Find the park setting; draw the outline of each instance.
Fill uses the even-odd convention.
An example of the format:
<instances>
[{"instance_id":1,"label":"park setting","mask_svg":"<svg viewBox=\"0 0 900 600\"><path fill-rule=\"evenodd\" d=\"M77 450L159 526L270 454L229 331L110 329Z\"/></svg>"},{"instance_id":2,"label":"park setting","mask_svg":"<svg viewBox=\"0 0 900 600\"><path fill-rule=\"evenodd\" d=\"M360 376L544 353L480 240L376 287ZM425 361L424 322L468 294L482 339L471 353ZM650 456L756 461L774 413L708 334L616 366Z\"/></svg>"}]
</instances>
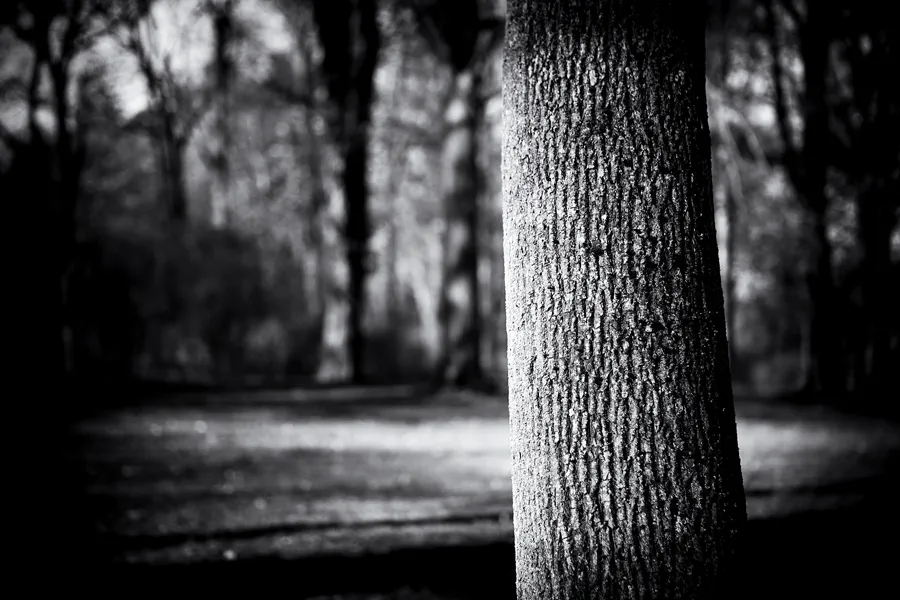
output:
<instances>
[{"instance_id":1,"label":"park setting","mask_svg":"<svg viewBox=\"0 0 900 600\"><path fill-rule=\"evenodd\" d=\"M900 27L877 1L707 0L683 5L663 0L50 0L6 2L0 8L0 194L6 200L16 261L9 273L12 391L8 396L12 550L32 586L101 596L278 593L319 600L515 598L879 598L896 586L900 443L900 97L891 75L900 71Z\"/></svg>"}]
</instances>

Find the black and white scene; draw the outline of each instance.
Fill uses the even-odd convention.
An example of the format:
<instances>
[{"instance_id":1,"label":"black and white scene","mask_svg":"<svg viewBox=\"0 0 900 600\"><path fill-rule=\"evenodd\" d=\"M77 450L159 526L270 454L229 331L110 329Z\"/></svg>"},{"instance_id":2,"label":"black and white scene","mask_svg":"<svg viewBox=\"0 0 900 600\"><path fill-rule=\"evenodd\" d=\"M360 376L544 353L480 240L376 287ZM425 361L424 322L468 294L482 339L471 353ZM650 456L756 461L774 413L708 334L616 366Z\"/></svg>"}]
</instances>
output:
<instances>
[{"instance_id":1,"label":"black and white scene","mask_svg":"<svg viewBox=\"0 0 900 600\"><path fill-rule=\"evenodd\" d=\"M8 565L29 591L103 598L278 595L318 600L468 600L887 598L897 589L900 443L900 26L890 1L853 0L0 0L0 197L7 208L7 354L4 404Z\"/></svg>"}]
</instances>

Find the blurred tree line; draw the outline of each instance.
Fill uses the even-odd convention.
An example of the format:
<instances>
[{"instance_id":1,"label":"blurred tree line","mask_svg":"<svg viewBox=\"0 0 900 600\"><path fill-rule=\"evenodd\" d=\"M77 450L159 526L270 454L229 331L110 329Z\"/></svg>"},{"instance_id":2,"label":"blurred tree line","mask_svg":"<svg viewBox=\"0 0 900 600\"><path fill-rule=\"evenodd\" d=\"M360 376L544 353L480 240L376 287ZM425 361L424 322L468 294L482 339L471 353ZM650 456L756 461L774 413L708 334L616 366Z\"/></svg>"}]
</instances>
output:
<instances>
[{"instance_id":1,"label":"blurred tree line","mask_svg":"<svg viewBox=\"0 0 900 600\"><path fill-rule=\"evenodd\" d=\"M506 374L500 183L500 77L505 4L499 0L49 0L42 2L5 2L0 10L0 190L29 230L33 274L28 283L46 300L47 320L34 335L44 345L47 370L80 377L204 381L432 381L443 385L504 386ZM882 1L709 0L707 79L721 260L734 382L761 391L876 397L893 377L900 353L899 301L900 99L891 74L899 73L897 24Z\"/></svg>"}]
</instances>

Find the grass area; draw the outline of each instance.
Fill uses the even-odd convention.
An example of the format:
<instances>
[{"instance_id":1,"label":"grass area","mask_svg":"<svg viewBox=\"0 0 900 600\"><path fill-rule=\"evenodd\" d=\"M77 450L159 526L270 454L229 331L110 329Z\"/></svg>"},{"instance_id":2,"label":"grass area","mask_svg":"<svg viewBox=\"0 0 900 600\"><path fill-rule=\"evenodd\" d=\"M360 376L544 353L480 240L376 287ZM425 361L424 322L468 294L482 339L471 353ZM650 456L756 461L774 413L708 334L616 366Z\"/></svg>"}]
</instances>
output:
<instances>
[{"instance_id":1,"label":"grass area","mask_svg":"<svg viewBox=\"0 0 900 600\"><path fill-rule=\"evenodd\" d=\"M504 400L470 394L423 396L414 389L292 391L170 396L142 406L97 414L77 424L78 456L98 530L110 556L136 574L161 573L207 573L217 582L258 573L303 572L305 594L325 598L412 598L499 597L510 592L512 541L507 412ZM754 553L746 564L796 579L805 559L824 566L823 548L832 548L843 564L865 570L864 527L883 528L894 515L889 505L900 453L899 425L819 410L744 402L738 404L739 436ZM471 574L490 581L482 587L466 580ZM841 544L853 544L855 555L846 557ZM327 595L346 587L344 596ZM376 595L351 595L365 589Z\"/></svg>"}]
</instances>

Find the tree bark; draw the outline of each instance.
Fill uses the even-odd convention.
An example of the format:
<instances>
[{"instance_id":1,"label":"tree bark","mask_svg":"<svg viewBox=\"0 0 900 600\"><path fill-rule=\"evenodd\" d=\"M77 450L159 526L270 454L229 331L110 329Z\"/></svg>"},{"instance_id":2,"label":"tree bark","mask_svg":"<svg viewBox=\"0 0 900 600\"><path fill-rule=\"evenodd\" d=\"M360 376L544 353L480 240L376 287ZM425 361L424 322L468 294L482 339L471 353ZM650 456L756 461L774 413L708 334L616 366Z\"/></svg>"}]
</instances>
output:
<instances>
[{"instance_id":1,"label":"tree bark","mask_svg":"<svg viewBox=\"0 0 900 600\"><path fill-rule=\"evenodd\" d=\"M519 599L608 598L727 598L739 532L746 517L730 379L713 210L709 138L704 81L704 16L702 5L668 2L511 0L508 5L504 82L503 185L510 412L517 587Z\"/></svg>"},{"instance_id":2,"label":"tree bark","mask_svg":"<svg viewBox=\"0 0 900 600\"><path fill-rule=\"evenodd\" d=\"M443 188L446 224L444 243L444 268L440 309L443 332L440 378L443 385L460 386L478 383L482 380L480 288L478 278L478 197L479 189L477 157L477 120L479 88L476 69L465 69L456 73L454 79L454 92L445 112L445 124L447 131L443 147Z\"/></svg>"}]
</instances>

